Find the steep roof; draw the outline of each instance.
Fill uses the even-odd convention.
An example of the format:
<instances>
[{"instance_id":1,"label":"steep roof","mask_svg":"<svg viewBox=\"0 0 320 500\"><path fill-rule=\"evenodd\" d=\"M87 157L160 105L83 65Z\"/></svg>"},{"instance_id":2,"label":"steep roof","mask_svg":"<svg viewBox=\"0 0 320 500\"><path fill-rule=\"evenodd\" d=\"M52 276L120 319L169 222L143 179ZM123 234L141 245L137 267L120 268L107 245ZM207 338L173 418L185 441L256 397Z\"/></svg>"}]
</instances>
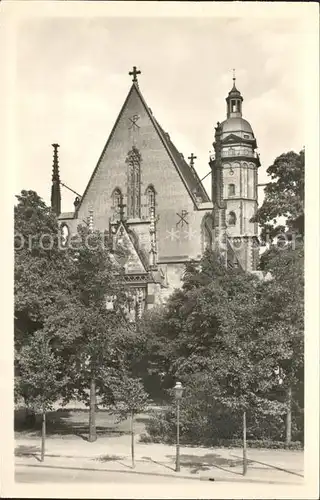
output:
<instances>
[{"instance_id":1,"label":"steep roof","mask_svg":"<svg viewBox=\"0 0 320 500\"><path fill-rule=\"evenodd\" d=\"M189 193L196 206L199 202L196 197L197 196L202 198L201 202L208 202L210 199L196 172L184 159L180 153L171 141L167 133L162 128L154 117L150 109L147 105L144 99L137 83L133 82L128 94L121 109L107 141L89 181L78 205L74 215L76 216L78 211L98 168L102 158L107 148L128 101L131 94L135 89L148 115L168 153L172 160L174 165L186 187Z\"/></svg>"},{"instance_id":2,"label":"steep roof","mask_svg":"<svg viewBox=\"0 0 320 500\"><path fill-rule=\"evenodd\" d=\"M194 194L201 197L203 202L211 201L197 173L194 168L189 165L185 160L182 154L180 153L171 140L169 134L165 132L156 119L153 116L153 120L167 148L170 152L174 160L176 166L187 184L190 191Z\"/></svg>"}]
</instances>

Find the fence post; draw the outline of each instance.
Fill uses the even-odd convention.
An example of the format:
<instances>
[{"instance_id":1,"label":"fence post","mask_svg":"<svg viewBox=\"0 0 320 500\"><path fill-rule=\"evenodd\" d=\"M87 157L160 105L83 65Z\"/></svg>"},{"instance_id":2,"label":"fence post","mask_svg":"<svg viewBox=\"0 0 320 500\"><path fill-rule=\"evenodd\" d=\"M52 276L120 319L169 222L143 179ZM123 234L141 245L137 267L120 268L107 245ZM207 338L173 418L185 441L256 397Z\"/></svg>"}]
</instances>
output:
<instances>
[{"instance_id":1,"label":"fence post","mask_svg":"<svg viewBox=\"0 0 320 500\"><path fill-rule=\"evenodd\" d=\"M244 411L243 414L243 475L246 475L247 471L247 452L246 433L247 429L246 422L246 411Z\"/></svg>"}]
</instances>

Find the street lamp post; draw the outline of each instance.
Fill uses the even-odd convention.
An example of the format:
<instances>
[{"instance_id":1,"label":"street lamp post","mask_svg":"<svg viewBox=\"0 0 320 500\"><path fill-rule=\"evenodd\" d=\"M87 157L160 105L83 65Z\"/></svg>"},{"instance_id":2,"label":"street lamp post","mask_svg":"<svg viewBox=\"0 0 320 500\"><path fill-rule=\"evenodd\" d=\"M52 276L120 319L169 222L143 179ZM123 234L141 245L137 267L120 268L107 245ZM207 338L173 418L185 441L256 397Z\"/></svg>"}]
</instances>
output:
<instances>
[{"instance_id":1,"label":"street lamp post","mask_svg":"<svg viewBox=\"0 0 320 500\"><path fill-rule=\"evenodd\" d=\"M181 400L184 388L183 388L181 383L180 382L176 382L176 384L174 388L175 394L177 414L177 426L176 447L176 472L180 472L180 446L179 438L180 416L180 400Z\"/></svg>"}]
</instances>

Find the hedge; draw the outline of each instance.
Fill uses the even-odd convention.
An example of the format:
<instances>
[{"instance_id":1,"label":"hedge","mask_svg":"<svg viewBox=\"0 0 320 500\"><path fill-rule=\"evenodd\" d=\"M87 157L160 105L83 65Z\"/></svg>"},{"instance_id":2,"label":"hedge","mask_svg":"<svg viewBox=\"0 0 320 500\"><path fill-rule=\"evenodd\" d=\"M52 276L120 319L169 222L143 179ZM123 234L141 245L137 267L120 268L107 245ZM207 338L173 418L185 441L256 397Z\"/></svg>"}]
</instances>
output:
<instances>
[{"instance_id":1,"label":"hedge","mask_svg":"<svg viewBox=\"0 0 320 500\"><path fill-rule=\"evenodd\" d=\"M292 442L287 446L285 442L268 440L264 439L265 440L247 440L247 448L264 449L280 449L299 450L303 450L303 445L300 441L296 441ZM208 443L203 442L202 445L206 445L211 446L222 448L243 448L243 441L240 439L216 439L213 444L212 440L208 441ZM160 443L164 441L158 436L153 437L145 433L140 435L140 442L147 443ZM172 445L174 440L169 440Z\"/></svg>"}]
</instances>

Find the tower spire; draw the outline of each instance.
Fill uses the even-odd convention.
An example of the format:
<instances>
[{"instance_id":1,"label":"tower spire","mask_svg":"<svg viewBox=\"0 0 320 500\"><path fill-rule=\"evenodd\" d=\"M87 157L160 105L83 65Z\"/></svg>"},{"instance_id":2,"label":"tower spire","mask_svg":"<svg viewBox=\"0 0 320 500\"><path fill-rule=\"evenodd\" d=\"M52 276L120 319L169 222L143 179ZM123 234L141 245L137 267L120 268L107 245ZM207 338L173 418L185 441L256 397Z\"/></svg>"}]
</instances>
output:
<instances>
[{"instance_id":1,"label":"tower spire","mask_svg":"<svg viewBox=\"0 0 320 500\"><path fill-rule=\"evenodd\" d=\"M227 118L236 117L241 117L242 115L242 106L243 98L241 94L235 85L236 79L235 69L233 69L233 86L228 95L226 99L227 105Z\"/></svg>"},{"instance_id":2,"label":"tower spire","mask_svg":"<svg viewBox=\"0 0 320 500\"><path fill-rule=\"evenodd\" d=\"M51 200L51 205L52 211L57 215L55 216L59 216L61 212L61 197L60 182L59 167L58 152L59 144L55 143L52 144L53 148L53 166L52 177Z\"/></svg>"}]
</instances>

